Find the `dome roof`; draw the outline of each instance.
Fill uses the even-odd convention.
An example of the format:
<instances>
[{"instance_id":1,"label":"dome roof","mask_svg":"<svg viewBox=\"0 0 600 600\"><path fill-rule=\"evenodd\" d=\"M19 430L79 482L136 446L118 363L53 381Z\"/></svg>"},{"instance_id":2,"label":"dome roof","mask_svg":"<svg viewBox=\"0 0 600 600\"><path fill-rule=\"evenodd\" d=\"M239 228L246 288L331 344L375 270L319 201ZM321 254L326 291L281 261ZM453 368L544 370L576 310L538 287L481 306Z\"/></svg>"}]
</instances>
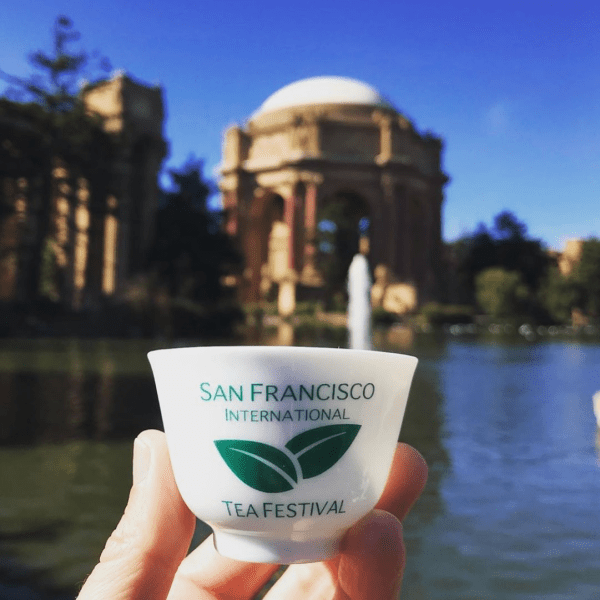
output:
<instances>
[{"instance_id":1,"label":"dome roof","mask_svg":"<svg viewBox=\"0 0 600 600\"><path fill-rule=\"evenodd\" d=\"M344 77L320 76L300 80L287 85L275 92L265 100L252 117L284 108L314 104L353 104L391 108L395 108L375 88L361 81Z\"/></svg>"}]
</instances>

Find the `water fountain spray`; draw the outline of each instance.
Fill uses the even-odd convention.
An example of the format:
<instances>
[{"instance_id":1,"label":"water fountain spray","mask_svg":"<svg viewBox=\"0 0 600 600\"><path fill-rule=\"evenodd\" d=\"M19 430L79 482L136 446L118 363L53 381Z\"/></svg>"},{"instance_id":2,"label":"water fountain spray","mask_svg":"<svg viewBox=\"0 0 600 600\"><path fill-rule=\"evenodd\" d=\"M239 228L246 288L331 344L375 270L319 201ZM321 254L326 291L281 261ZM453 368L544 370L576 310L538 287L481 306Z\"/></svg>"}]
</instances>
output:
<instances>
[{"instance_id":1,"label":"water fountain spray","mask_svg":"<svg viewBox=\"0 0 600 600\"><path fill-rule=\"evenodd\" d=\"M367 259L363 254L356 254L352 261L348 273L348 292L349 296L348 311L349 346L353 349L372 349L371 324L371 308L370 295L372 282Z\"/></svg>"}]
</instances>

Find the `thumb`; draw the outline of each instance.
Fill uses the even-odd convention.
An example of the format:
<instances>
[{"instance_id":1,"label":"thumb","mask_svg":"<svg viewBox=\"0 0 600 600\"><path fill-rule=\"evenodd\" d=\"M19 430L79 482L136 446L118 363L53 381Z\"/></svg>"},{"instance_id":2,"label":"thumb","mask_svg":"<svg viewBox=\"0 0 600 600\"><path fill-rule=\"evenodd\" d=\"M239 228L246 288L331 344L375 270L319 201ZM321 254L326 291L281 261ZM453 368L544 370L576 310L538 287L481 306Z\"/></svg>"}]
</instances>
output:
<instances>
[{"instance_id":1,"label":"thumb","mask_svg":"<svg viewBox=\"0 0 600 600\"><path fill-rule=\"evenodd\" d=\"M78 600L162 600L166 598L177 568L187 553L195 525L195 518L183 502L175 483L164 434L158 431L145 431L134 441L133 484L124 515L108 541L97 565L81 590Z\"/></svg>"}]
</instances>

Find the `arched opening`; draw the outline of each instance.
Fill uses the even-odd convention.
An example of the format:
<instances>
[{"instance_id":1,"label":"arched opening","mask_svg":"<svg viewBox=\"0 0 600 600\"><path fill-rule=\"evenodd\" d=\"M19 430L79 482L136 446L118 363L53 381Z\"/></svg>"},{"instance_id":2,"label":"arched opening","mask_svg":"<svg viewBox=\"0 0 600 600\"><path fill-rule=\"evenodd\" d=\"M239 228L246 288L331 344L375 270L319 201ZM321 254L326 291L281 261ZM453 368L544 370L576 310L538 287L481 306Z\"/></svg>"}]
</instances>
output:
<instances>
[{"instance_id":1,"label":"arched opening","mask_svg":"<svg viewBox=\"0 0 600 600\"><path fill-rule=\"evenodd\" d=\"M324 288L324 298L327 310L344 310L347 303L347 288L346 284L348 270L353 257L358 253L368 254L369 239L371 226L371 220L369 206L365 199L353 192L339 192L327 198L322 202L318 212L317 240L318 256L318 267L325 283Z\"/></svg>"}]
</instances>

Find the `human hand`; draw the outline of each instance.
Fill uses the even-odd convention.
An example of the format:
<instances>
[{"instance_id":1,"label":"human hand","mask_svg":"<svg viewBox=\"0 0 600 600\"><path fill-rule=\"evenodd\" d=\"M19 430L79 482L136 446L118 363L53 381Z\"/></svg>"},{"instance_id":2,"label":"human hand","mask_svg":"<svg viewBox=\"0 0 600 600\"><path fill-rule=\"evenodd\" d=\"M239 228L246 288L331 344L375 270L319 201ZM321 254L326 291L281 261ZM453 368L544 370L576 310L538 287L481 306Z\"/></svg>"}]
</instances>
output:
<instances>
[{"instance_id":1,"label":"human hand","mask_svg":"<svg viewBox=\"0 0 600 600\"><path fill-rule=\"evenodd\" d=\"M223 557L216 552L211 536L186 557L195 526L195 518L181 498L174 479L164 434L158 431L144 431L134 443L133 484L125 512L118 526L109 539L97 565L81 590L78 600L251 600L278 570L278 565L246 563ZM265 600L309 600L313 599L358 600L389 600L398 598L405 561L401 522L423 490L427 477L427 467L423 458L410 446L398 444L391 471L383 494L375 509L349 530L344 537L340 554L333 559L318 563L291 565L266 595Z\"/></svg>"}]
</instances>

